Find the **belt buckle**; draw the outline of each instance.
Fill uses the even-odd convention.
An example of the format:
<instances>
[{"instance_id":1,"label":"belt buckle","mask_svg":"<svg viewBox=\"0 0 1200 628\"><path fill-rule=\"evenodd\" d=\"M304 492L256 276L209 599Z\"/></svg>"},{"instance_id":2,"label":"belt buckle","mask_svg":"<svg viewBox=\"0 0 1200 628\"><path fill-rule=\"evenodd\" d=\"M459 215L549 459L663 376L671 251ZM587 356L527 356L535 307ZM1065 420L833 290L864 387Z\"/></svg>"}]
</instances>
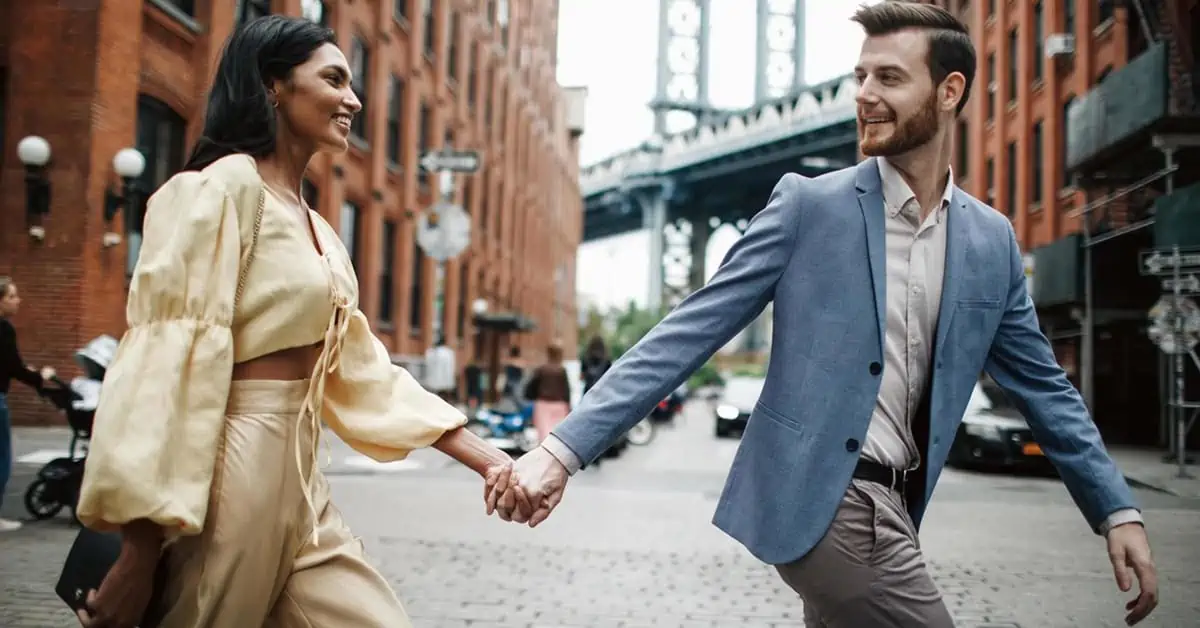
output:
<instances>
[{"instance_id":1,"label":"belt buckle","mask_svg":"<svg viewBox=\"0 0 1200 628\"><path fill-rule=\"evenodd\" d=\"M892 477L891 482L890 489L895 491L904 492L904 488L906 487L907 481L908 470L898 470L894 468L891 468Z\"/></svg>"}]
</instances>

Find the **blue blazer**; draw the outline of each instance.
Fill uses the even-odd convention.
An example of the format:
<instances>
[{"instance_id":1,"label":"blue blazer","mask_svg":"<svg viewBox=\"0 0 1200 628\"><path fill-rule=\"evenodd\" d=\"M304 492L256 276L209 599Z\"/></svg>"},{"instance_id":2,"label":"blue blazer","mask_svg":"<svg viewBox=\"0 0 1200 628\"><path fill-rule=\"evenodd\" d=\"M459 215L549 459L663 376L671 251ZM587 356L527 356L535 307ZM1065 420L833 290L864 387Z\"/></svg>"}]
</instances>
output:
<instances>
[{"instance_id":1,"label":"blue blazer","mask_svg":"<svg viewBox=\"0 0 1200 628\"><path fill-rule=\"evenodd\" d=\"M689 296L613 366L553 433L586 463L592 461L773 301L773 343L763 391L751 416L731 468L713 522L765 563L780 564L801 558L823 537L851 480L879 392L885 320L885 212L878 164L870 158L855 166L813 179L786 174L707 284ZM1123 477L1107 453L1084 403L1063 372L1038 324L1025 279L1021 253L1009 219L955 187L949 211L945 271L929 394L930 435L924 458L925 496L909 508L918 527L980 372L987 371L1025 415L1036 438L1095 532L1110 513L1137 506Z\"/></svg>"}]
</instances>

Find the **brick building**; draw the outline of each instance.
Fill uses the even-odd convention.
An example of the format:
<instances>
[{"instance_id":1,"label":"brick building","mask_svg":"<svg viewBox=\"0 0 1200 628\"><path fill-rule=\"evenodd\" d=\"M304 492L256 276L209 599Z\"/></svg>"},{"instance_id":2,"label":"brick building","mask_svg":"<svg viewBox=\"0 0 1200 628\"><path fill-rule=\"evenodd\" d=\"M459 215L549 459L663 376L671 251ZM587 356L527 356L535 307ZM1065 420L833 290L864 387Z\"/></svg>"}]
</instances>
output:
<instances>
[{"instance_id":1,"label":"brick building","mask_svg":"<svg viewBox=\"0 0 1200 628\"><path fill-rule=\"evenodd\" d=\"M1200 180L1196 135L1200 128L1200 98L1196 43L1200 35L1200 2L1192 0L930 0L960 16L970 28L978 54L976 85L960 125L954 165L961 187L1010 216L1026 255L1031 290L1041 321L1064 368L1091 403L1098 424L1109 441L1151 444L1166 442L1162 416L1158 431L1147 417L1160 416L1169 378L1160 353L1146 337L1147 312L1160 295L1158 281L1138 274L1138 251L1165 244L1189 225L1200 225L1200 217L1162 208L1189 205L1170 193ZM1162 143L1183 143L1171 158L1176 169L1169 174ZM1200 378L1192 378L1191 390L1200 390Z\"/></svg>"},{"instance_id":2,"label":"brick building","mask_svg":"<svg viewBox=\"0 0 1200 628\"><path fill-rule=\"evenodd\" d=\"M118 213L110 224L103 217L107 190L122 191L112 160L120 149L135 146L147 159L139 187L151 191L176 172L201 128L206 85L228 35L239 22L270 12L305 16L333 27L355 73L354 88L365 105L353 128L351 148L346 155L315 158L304 190L311 204L336 227L354 258L360 281L361 306L398 362L422 355L440 328L464 365L479 352L475 305L486 302L488 314L516 313L535 321L536 330L513 336L535 356L554 337L564 338L569 352L575 346L574 260L581 233L582 205L578 187L579 90L562 89L556 82L557 2L518 0L47 0L0 4L0 190L0 273L14 276L25 304L16 322L27 362L54 365L71 375L73 351L98 334L122 334L126 285L139 242L140 206ZM469 251L439 269L415 244L415 227L422 212L438 199L438 179L417 166L422 151L447 147L480 151L483 165L476 174L456 175L455 197L473 217ZM49 214L28 217L23 169L15 150L21 137L43 136L53 152L44 172L51 190ZM11 401L16 422L52 420L49 413L18 386ZM123 233L122 243L108 248L102 241L107 231ZM29 235L29 225L40 223L46 234L41 242ZM444 299L438 299L439 276L444 277Z\"/></svg>"}]
</instances>

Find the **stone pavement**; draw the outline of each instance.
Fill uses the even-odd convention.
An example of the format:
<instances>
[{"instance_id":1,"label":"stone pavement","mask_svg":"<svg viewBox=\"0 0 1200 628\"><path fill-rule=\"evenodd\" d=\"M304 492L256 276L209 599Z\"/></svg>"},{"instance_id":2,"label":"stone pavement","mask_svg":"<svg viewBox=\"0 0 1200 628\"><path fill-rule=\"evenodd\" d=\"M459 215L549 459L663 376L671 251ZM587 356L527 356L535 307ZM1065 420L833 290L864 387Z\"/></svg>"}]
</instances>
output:
<instances>
[{"instance_id":1,"label":"stone pavement","mask_svg":"<svg viewBox=\"0 0 1200 628\"><path fill-rule=\"evenodd\" d=\"M1200 499L1200 464L1185 464L1184 477L1179 477L1179 469L1177 464L1163 461L1166 451L1160 448L1152 448L1113 446L1109 448L1111 454L1131 483L1179 497L1191 499ZM1189 452L1187 460L1200 459L1200 452Z\"/></svg>"},{"instance_id":2,"label":"stone pavement","mask_svg":"<svg viewBox=\"0 0 1200 628\"><path fill-rule=\"evenodd\" d=\"M396 588L419 628L532 628L630 626L802 626L800 604L772 572L708 523L737 441L713 441L707 415L694 410L677 429L663 430L652 444L575 477L560 508L547 523L535 530L484 517L478 480L436 452L419 452L410 466L377 468L346 462L350 453L336 442L330 477L336 500L372 558ZM1060 483L1054 480L946 471L920 535L933 572L961 627L1121 627L1126 595L1116 590L1102 540L1088 531ZM0 627L24 628L76 625L50 590L73 531L62 516L59 521L33 524L14 534L0 536ZM1195 625L1200 613L1200 572L1200 502L1140 490L1163 583L1163 604L1147 626L1174 628ZM3 508L5 516L20 514L20 496L35 466L21 464ZM23 434L21 448L39 444Z\"/></svg>"}]
</instances>

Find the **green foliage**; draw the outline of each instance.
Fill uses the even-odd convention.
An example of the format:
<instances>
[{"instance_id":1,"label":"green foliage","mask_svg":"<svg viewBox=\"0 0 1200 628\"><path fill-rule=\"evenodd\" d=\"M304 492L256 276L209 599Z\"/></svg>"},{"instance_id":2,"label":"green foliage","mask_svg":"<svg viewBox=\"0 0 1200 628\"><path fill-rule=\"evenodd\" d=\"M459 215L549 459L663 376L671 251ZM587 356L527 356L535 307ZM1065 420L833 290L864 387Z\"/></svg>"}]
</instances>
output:
<instances>
[{"instance_id":1,"label":"green foliage","mask_svg":"<svg viewBox=\"0 0 1200 628\"><path fill-rule=\"evenodd\" d=\"M631 300L624 309L616 308L604 313L593 307L588 310L586 324L580 327L579 338L579 355L585 355L587 343L593 335L600 335L607 345L611 356L614 362L637 343L656 325L666 316L666 310L657 312L639 307ZM689 387L694 388L707 385L719 384L723 381L716 366L711 361L695 371L688 380Z\"/></svg>"}]
</instances>

